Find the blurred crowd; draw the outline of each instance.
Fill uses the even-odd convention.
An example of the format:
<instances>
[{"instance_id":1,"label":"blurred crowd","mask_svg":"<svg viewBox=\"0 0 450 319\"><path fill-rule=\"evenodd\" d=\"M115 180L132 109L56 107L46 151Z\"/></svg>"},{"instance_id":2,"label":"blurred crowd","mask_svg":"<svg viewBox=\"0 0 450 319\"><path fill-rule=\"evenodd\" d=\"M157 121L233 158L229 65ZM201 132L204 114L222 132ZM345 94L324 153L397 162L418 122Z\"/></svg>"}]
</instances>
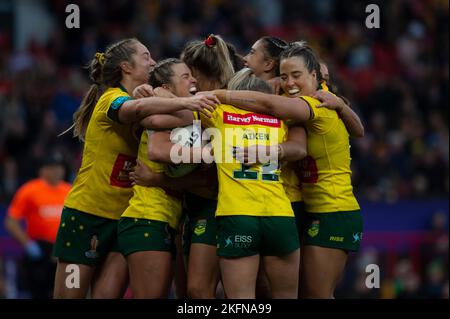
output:
<instances>
[{"instance_id":1,"label":"blurred crowd","mask_svg":"<svg viewBox=\"0 0 450 319\"><path fill-rule=\"evenodd\" d=\"M379 202L394 202L405 199L447 198L449 187L448 87L449 83L449 0L423 0L369 1L379 5L381 16L380 29L369 29L365 26L367 1L326 0L317 1L265 0L163 0L134 1L110 0L107 5L100 1L44 0L43 4L55 26L45 40L30 38L24 49L17 49L12 28L0 23L0 205L7 205L17 188L30 178L35 177L38 163L50 152L63 153L68 169L67 181L73 179L80 164L82 145L69 134L57 136L71 125L72 117L89 85L87 71L83 68L96 52L104 49L106 45L121 38L135 36L145 43L156 60L177 56L187 40L206 37L210 33L219 34L234 45L243 56L247 53L255 40L264 35L275 35L288 41L307 40L329 66L332 81L343 95L349 99L365 125L366 137L352 141L352 164L355 193L360 200ZM437 221L432 227L431 237L406 252L404 258L397 254L393 257L388 250L366 249L350 261L350 268L337 293L337 297L397 298L420 297L448 297L448 234ZM381 274L382 289L368 290L364 284L367 273L364 268L370 262L390 271ZM66 5L72 2L79 4L81 11L81 29L65 29ZM6 284L0 275L0 298ZM421 260L415 260L409 254L417 254ZM0 261L0 274L4 272Z\"/></svg>"},{"instance_id":2,"label":"blurred crowd","mask_svg":"<svg viewBox=\"0 0 450 319\"><path fill-rule=\"evenodd\" d=\"M0 29L0 203L6 203L19 185L35 175L35 165L46 153L57 150L66 157L71 180L79 164L81 145L69 135L56 137L70 125L72 116L89 84L86 71L82 68L94 55L96 51L104 49L107 44L123 37L136 36L147 44L154 58L159 59L177 55L188 40L205 37L209 33L220 34L244 55L260 36L268 34L278 36L288 41L303 39L310 43L329 66L332 80L362 118L366 128L366 137L352 142L353 174L355 190L359 199L394 202L400 199L442 197L448 195L448 105L449 51L448 32L449 4L447 0L370 1L379 4L381 15L380 29L368 29L365 25L366 15L364 1L352 1L352 5L336 0L308 1L277 1L273 0L249 1L225 0L109 1L106 7L99 1L78 1L81 11L81 29L68 29L64 27L66 15L65 8L69 1L59 0L46 0L46 9L53 15L55 26L45 42L31 38L25 50L15 50L11 29Z\"/></svg>"},{"instance_id":3,"label":"blurred crowd","mask_svg":"<svg viewBox=\"0 0 450 319\"><path fill-rule=\"evenodd\" d=\"M399 240L400 244L390 249L383 247L367 246L358 253L350 256L345 274L336 291L336 298L393 299L409 299L424 298L449 299L449 239L446 213L442 212L435 212L430 219L429 230L408 239L404 237ZM368 265L377 265L379 270L379 278L369 277L375 273ZM368 288L377 281L378 285L374 288ZM387 235L375 233L371 235Z\"/></svg>"}]
</instances>

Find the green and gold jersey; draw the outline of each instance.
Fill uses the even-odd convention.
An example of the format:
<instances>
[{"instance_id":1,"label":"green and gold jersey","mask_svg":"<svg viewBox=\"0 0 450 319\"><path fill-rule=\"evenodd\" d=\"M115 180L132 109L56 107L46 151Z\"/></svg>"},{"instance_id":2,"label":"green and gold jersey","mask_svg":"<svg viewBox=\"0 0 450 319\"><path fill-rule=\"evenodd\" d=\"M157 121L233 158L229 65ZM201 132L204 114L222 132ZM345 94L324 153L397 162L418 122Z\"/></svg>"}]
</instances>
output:
<instances>
[{"instance_id":1,"label":"green and gold jersey","mask_svg":"<svg viewBox=\"0 0 450 319\"><path fill-rule=\"evenodd\" d=\"M272 145L281 143L287 139L287 126L279 119L266 115L258 114L243 110L230 105L220 104L209 119L201 114L202 126L217 129L212 133L213 137L212 143L218 172L219 187L217 216L243 215L256 216L294 216L290 203L283 188L279 163L271 163L263 165L244 166L233 157L234 150L238 147L258 145Z\"/></svg>"},{"instance_id":2,"label":"green and gold jersey","mask_svg":"<svg viewBox=\"0 0 450 319\"><path fill-rule=\"evenodd\" d=\"M138 142L133 131L133 126L128 124L121 124L109 116L111 110L118 110L126 100L132 99L122 88L109 88L102 95L96 104L87 128L81 165L71 190L66 199L64 205L70 208L98 216L111 219L118 219L128 206L128 202L132 195L131 182L129 178L129 173L135 164L138 147Z\"/></svg>"},{"instance_id":3,"label":"green and gold jersey","mask_svg":"<svg viewBox=\"0 0 450 319\"><path fill-rule=\"evenodd\" d=\"M145 187L137 185L133 185L133 195L129 202L129 206L121 216L124 217L153 220L167 222L172 228L177 229L181 216L181 195L173 191L157 187ZM141 162L149 167L153 172L160 173L164 172L166 164L157 163L148 159L147 150L149 134L153 132L149 130L145 130L142 134L139 146L138 158Z\"/></svg>"},{"instance_id":4,"label":"green and gold jersey","mask_svg":"<svg viewBox=\"0 0 450 319\"><path fill-rule=\"evenodd\" d=\"M292 202L298 202L302 201L301 184L298 177L299 175L299 162L284 162L282 168L282 172L281 174L285 191L291 203ZM287 94L284 93L280 95L287 97ZM285 124L290 125L288 120Z\"/></svg>"},{"instance_id":5,"label":"green and gold jersey","mask_svg":"<svg viewBox=\"0 0 450 319\"><path fill-rule=\"evenodd\" d=\"M337 112L323 107L319 108L316 106L320 104L319 100L306 96L300 97L309 104L313 113L313 119L305 123L305 127L307 131L307 152L308 156L302 160L301 180L302 184L302 194L305 205L305 211L313 213L350 211L359 210L359 205L353 193L353 188L351 183L350 154L349 134L343 122L338 116Z\"/></svg>"}]
</instances>

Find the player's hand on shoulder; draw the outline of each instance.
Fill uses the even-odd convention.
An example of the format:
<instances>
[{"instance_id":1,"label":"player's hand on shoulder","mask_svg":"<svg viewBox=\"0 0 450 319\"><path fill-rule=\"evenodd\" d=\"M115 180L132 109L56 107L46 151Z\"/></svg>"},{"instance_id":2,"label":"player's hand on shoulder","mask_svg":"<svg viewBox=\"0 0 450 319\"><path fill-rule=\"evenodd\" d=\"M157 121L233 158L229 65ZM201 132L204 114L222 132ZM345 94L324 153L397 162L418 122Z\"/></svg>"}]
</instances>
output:
<instances>
[{"instance_id":1,"label":"player's hand on shoulder","mask_svg":"<svg viewBox=\"0 0 450 319\"><path fill-rule=\"evenodd\" d=\"M150 97L155 95L154 92L153 88L151 85L147 84L143 84L138 86L133 90L132 97L136 99Z\"/></svg>"},{"instance_id":2,"label":"player's hand on shoulder","mask_svg":"<svg viewBox=\"0 0 450 319\"><path fill-rule=\"evenodd\" d=\"M185 108L190 110L199 112L203 113L206 117L211 117L210 113L214 112L216 107L220 102L215 95L208 92L200 92L195 95L191 97L185 98Z\"/></svg>"},{"instance_id":3,"label":"player's hand on shoulder","mask_svg":"<svg viewBox=\"0 0 450 319\"><path fill-rule=\"evenodd\" d=\"M345 104L342 99L341 99L335 95L330 92L322 90L319 90L315 92L315 94L311 97L315 98L321 102L322 103L316 107L326 107L326 108L338 111L342 109L343 108Z\"/></svg>"}]
</instances>

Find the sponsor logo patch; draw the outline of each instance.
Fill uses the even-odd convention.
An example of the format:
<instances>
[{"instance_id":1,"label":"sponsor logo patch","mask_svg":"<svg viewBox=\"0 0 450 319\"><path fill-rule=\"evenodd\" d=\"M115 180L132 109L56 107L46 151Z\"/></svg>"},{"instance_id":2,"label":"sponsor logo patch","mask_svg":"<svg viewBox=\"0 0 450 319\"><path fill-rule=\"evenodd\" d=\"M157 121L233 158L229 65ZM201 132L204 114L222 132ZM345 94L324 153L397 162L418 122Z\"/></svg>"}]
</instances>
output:
<instances>
[{"instance_id":1,"label":"sponsor logo patch","mask_svg":"<svg viewBox=\"0 0 450 319\"><path fill-rule=\"evenodd\" d=\"M277 127L277 128L281 127L281 121L277 118L271 116L254 113L243 114L239 114L224 112L223 115L223 122L227 124L240 125L260 125L272 127Z\"/></svg>"}]
</instances>

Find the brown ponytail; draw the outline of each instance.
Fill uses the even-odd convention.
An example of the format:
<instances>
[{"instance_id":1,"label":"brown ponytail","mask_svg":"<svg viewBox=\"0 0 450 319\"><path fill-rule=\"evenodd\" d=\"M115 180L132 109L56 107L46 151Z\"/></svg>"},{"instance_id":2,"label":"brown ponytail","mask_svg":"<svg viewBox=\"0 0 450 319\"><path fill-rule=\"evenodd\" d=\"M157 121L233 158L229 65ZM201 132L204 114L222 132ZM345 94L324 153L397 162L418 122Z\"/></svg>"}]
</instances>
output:
<instances>
[{"instance_id":1,"label":"brown ponytail","mask_svg":"<svg viewBox=\"0 0 450 319\"><path fill-rule=\"evenodd\" d=\"M191 68L196 68L203 74L207 76L212 80L217 81L222 89L225 87L234 74L234 67L227 44L220 36L211 34L203 41L195 41L188 43L181 53L181 59Z\"/></svg>"},{"instance_id":2,"label":"brown ponytail","mask_svg":"<svg viewBox=\"0 0 450 319\"><path fill-rule=\"evenodd\" d=\"M93 83L83 99L78 109L73 116L74 123L71 127L59 135L60 136L68 132L73 128L73 136L78 138L83 142L88 124L96 104L98 100L105 90L110 87L118 87L122 78L122 71L119 63L126 61L133 64L132 55L136 52L135 45L139 41L134 38L130 38L118 42L108 47L104 53L96 53L95 57L90 62L88 66L90 79Z\"/></svg>"}]
</instances>

